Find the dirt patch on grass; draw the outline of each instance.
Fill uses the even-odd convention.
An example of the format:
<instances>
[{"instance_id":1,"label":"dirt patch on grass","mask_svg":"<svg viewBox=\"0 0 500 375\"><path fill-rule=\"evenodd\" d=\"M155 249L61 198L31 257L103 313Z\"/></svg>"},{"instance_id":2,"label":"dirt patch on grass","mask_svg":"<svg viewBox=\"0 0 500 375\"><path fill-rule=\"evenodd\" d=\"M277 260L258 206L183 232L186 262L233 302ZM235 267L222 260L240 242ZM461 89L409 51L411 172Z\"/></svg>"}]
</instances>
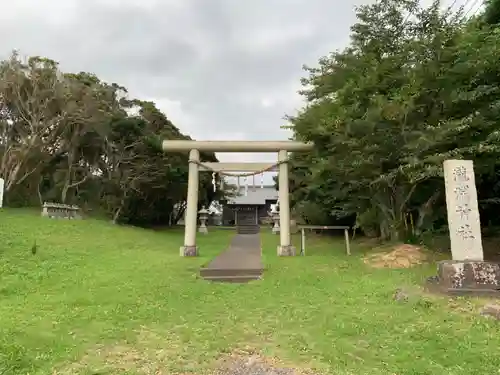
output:
<instances>
[{"instance_id":1,"label":"dirt patch on grass","mask_svg":"<svg viewBox=\"0 0 500 375\"><path fill-rule=\"evenodd\" d=\"M184 366L179 366L179 356L182 356L182 345L174 338L150 330L142 329L137 333L136 339L131 342L119 342L115 344L105 344L97 345L87 350L85 354L74 362L64 366L53 372L53 375L85 375L89 374L108 375L131 373L145 375L154 375L189 374L180 369ZM190 365L184 362L187 368Z\"/></svg>"},{"instance_id":2,"label":"dirt patch on grass","mask_svg":"<svg viewBox=\"0 0 500 375\"><path fill-rule=\"evenodd\" d=\"M314 375L316 373L309 369L295 366L286 365L276 358L266 357L251 349L240 349L234 351L229 354L222 357L217 361L213 375Z\"/></svg>"},{"instance_id":3,"label":"dirt patch on grass","mask_svg":"<svg viewBox=\"0 0 500 375\"><path fill-rule=\"evenodd\" d=\"M366 255L364 259L364 263L375 268L410 268L428 261L428 257L423 248L418 246L407 244L394 246L391 250L384 252L378 252Z\"/></svg>"},{"instance_id":4,"label":"dirt patch on grass","mask_svg":"<svg viewBox=\"0 0 500 375\"><path fill-rule=\"evenodd\" d=\"M253 347L245 346L229 352L221 353L215 352L203 360L198 351L193 352L188 343L170 335L143 327L132 342L121 342L114 344L98 345L87 350L85 354L74 362L60 367L53 371L52 375L85 375L90 374L103 375L126 374L130 373L144 375L229 375L316 375L313 371L298 365L285 365L278 359L265 356Z\"/></svg>"},{"instance_id":5,"label":"dirt patch on grass","mask_svg":"<svg viewBox=\"0 0 500 375\"><path fill-rule=\"evenodd\" d=\"M94 374L105 375L131 373L145 375L194 375L198 374L209 375L317 375L312 370L298 366L285 365L278 359L264 356L251 349L239 349L223 355L206 364L190 372L184 370L189 366L183 366L178 364L173 366L172 350L167 347L163 350L156 348L142 348L124 344L113 346L99 346L90 351L75 363L53 372L53 375L79 375Z\"/></svg>"},{"instance_id":6,"label":"dirt patch on grass","mask_svg":"<svg viewBox=\"0 0 500 375\"><path fill-rule=\"evenodd\" d=\"M159 358L145 351L137 349L128 345L120 345L104 347L105 346L98 347L86 354L78 361L69 365L64 368L54 372L54 375L69 375L94 373L97 374L122 374L131 371L135 373L147 375L166 375L172 373L163 370L166 366L165 358Z\"/></svg>"}]
</instances>

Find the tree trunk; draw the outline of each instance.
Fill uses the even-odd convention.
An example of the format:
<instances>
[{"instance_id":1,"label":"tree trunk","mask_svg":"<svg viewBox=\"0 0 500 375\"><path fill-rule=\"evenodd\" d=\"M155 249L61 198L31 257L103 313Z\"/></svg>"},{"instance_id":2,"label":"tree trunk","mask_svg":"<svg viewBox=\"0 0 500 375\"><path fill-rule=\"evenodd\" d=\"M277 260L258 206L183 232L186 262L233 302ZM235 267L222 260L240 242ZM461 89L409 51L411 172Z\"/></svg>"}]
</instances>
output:
<instances>
[{"instance_id":1,"label":"tree trunk","mask_svg":"<svg viewBox=\"0 0 500 375\"><path fill-rule=\"evenodd\" d=\"M61 194L61 203L64 204L66 203L67 195L68 191L70 187L69 185L69 181L67 178L62 189Z\"/></svg>"},{"instance_id":2,"label":"tree trunk","mask_svg":"<svg viewBox=\"0 0 500 375\"><path fill-rule=\"evenodd\" d=\"M178 223L178 222L183 216L184 215L187 204L185 201L184 201L177 211L173 221L175 225L176 224Z\"/></svg>"},{"instance_id":3,"label":"tree trunk","mask_svg":"<svg viewBox=\"0 0 500 375\"><path fill-rule=\"evenodd\" d=\"M77 182L70 184L71 180L68 176L66 179L63 188L61 192L61 203L65 204L67 199L67 195L70 189L73 188L77 187L87 181L88 177L88 175L81 180Z\"/></svg>"},{"instance_id":4,"label":"tree trunk","mask_svg":"<svg viewBox=\"0 0 500 375\"><path fill-rule=\"evenodd\" d=\"M113 224L117 224L118 219L122 210L122 207L119 207L115 212L113 216L113 219L112 220Z\"/></svg>"},{"instance_id":5,"label":"tree trunk","mask_svg":"<svg viewBox=\"0 0 500 375\"><path fill-rule=\"evenodd\" d=\"M38 140L38 136L34 136L29 142L25 150L18 154L16 154L16 158L10 159L12 162L12 166L10 166L10 173L7 173L5 169L9 165L3 165L2 167L5 180L4 191L9 192L12 187L21 182L34 172L38 167L40 163L33 169L20 178L18 176L27 159L29 158L29 154L32 150ZM5 158L6 152L3 157Z\"/></svg>"},{"instance_id":6,"label":"tree trunk","mask_svg":"<svg viewBox=\"0 0 500 375\"><path fill-rule=\"evenodd\" d=\"M390 231L390 235L389 237L391 241L395 241L395 242L399 241L401 237L400 232L401 231L396 228L392 227Z\"/></svg>"},{"instance_id":7,"label":"tree trunk","mask_svg":"<svg viewBox=\"0 0 500 375\"><path fill-rule=\"evenodd\" d=\"M382 207L382 205L378 205L381 209L378 214L379 218L380 238L383 240L398 241L401 236L401 229L403 225L403 221L400 217L400 215L396 215L394 208L390 207Z\"/></svg>"},{"instance_id":8,"label":"tree trunk","mask_svg":"<svg viewBox=\"0 0 500 375\"><path fill-rule=\"evenodd\" d=\"M417 220L415 224L415 234L419 236L422 232L422 228L424 224L425 218L432 214L433 210L433 204L437 199L442 191L437 190L424 204L422 204L418 209L418 216Z\"/></svg>"},{"instance_id":9,"label":"tree trunk","mask_svg":"<svg viewBox=\"0 0 500 375\"><path fill-rule=\"evenodd\" d=\"M41 176L38 183L37 190L39 200L41 207L43 204L43 197L41 191L40 186L43 181L43 176Z\"/></svg>"},{"instance_id":10,"label":"tree trunk","mask_svg":"<svg viewBox=\"0 0 500 375\"><path fill-rule=\"evenodd\" d=\"M125 205L125 203L126 197L123 197L120 202L120 206L118 208L115 212L112 220L113 224L117 224L117 222L120 216L122 210Z\"/></svg>"}]
</instances>

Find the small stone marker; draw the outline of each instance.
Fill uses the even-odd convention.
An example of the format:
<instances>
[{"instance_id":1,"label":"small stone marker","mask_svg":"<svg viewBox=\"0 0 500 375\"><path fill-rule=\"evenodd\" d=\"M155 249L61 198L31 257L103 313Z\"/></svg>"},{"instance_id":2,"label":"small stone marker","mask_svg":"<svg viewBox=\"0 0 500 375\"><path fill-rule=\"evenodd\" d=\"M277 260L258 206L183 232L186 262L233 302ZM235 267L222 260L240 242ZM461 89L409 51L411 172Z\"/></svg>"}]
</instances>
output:
<instances>
[{"instance_id":1,"label":"small stone marker","mask_svg":"<svg viewBox=\"0 0 500 375\"><path fill-rule=\"evenodd\" d=\"M474 173L472 160L448 160L444 162L444 173L448 222L453 260L461 261L466 260L483 261L483 255L480 222Z\"/></svg>"},{"instance_id":2,"label":"small stone marker","mask_svg":"<svg viewBox=\"0 0 500 375\"><path fill-rule=\"evenodd\" d=\"M3 178L0 178L0 208L4 207L3 206L4 187L4 185L5 183Z\"/></svg>"},{"instance_id":3,"label":"small stone marker","mask_svg":"<svg viewBox=\"0 0 500 375\"><path fill-rule=\"evenodd\" d=\"M397 288L393 295L393 300L401 302L408 302L409 297L408 293L401 288Z\"/></svg>"}]
</instances>

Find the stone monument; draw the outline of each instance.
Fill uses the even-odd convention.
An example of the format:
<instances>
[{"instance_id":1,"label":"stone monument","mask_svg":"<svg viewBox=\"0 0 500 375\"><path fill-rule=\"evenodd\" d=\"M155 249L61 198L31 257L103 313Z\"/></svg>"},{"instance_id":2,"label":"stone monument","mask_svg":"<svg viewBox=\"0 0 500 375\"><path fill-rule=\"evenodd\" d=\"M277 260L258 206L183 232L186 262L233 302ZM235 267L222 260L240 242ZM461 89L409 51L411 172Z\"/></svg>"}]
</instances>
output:
<instances>
[{"instance_id":1,"label":"stone monument","mask_svg":"<svg viewBox=\"0 0 500 375\"><path fill-rule=\"evenodd\" d=\"M484 261L479 213L474 171L472 160L446 160L444 164L444 174L448 222L452 259L438 262L438 278L432 278L432 284L437 285L441 291L454 294L484 294L497 293L500 283L500 267L498 263Z\"/></svg>"},{"instance_id":2,"label":"stone monument","mask_svg":"<svg viewBox=\"0 0 500 375\"><path fill-rule=\"evenodd\" d=\"M444 174L448 223L451 245L452 258L459 261L468 260L483 261L483 253L480 222L473 164L472 160L448 160L444 162Z\"/></svg>"}]
</instances>

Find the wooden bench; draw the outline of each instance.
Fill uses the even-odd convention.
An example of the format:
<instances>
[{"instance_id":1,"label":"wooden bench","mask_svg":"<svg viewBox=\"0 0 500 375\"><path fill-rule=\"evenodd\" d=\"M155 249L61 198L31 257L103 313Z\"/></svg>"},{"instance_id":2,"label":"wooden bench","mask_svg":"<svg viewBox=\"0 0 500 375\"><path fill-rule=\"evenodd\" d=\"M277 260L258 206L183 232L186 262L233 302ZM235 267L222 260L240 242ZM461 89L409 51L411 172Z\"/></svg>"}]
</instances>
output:
<instances>
[{"instance_id":1,"label":"wooden bench","mask_svg":"<svg viewBox=\"0 0 500 375\"><path fill-rule=\"evenodd\" d=\"M329 230L343 230L345 238L346 250L347 255L351 254L350 250L349 235L349 226L332 226L310 225L299 225L298 227L301 231L301 249L300 254L305 256L305 239L306 241L305 230L307 229L314 230L312 229Z\"/></svg>"},{"instance_id":2,"label":"wooden bench","mask_svg":"<svg viewBox=\"0 0 500 375\"><path fill-rule=\"evenodd\" d=\"M78 206L47 202L43 202L41 216L43 217L69 219L82 219L80 208Z\"/></svg>"}]
</instances>

